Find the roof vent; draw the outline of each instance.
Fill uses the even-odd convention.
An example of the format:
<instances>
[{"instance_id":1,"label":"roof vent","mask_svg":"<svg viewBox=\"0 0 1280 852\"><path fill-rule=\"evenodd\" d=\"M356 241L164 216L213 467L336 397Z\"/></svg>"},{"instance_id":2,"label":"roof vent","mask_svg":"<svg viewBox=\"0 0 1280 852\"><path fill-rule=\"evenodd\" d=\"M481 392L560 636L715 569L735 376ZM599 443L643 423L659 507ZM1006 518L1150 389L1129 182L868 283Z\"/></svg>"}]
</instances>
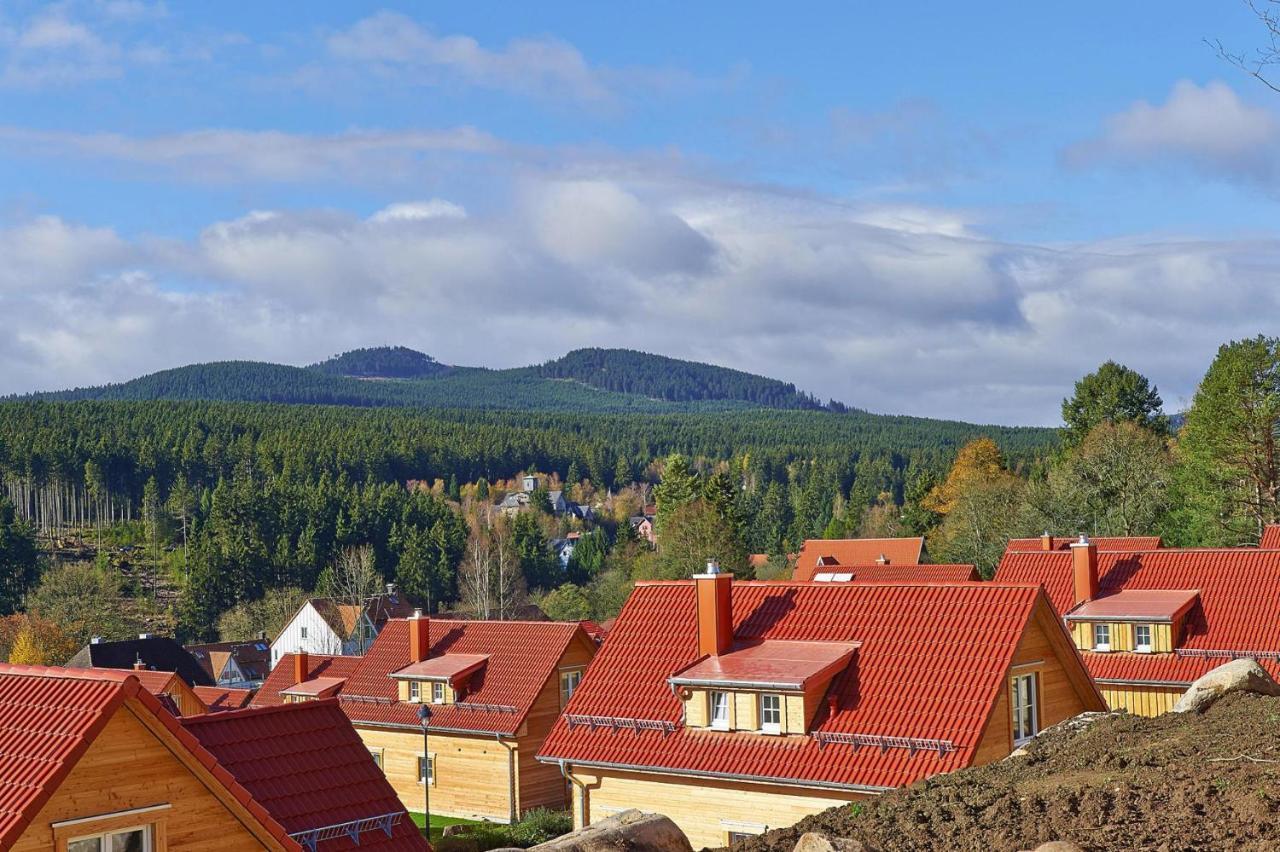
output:
<instances>
[{"instance_id":1,"label":"roof vent","mask_svg":"<svg viewBox=\"0 0 1280 852\"><path fill-rule=\"evenodd\" d=\"M716 575L721 573L720 567L718 561L714 559L708 559L706 565L706 575Z\"/></svg>"},{"instance_id":2,"label":"roof vent","mask_svg":"<svg viewBox=\"0 0 1280 852\"><path fill-rule=\"evenodd\" d=\"M143 640L147 640L153 638L152 634L147 632L143 632L138 634L138 639Z\"/></svg>"},{"instance_id":3,"label":"roof vent","mask_svg":"<svg viewBox=\"0 0 1280 852\"><path fill-rule=\"evenodd\" d=\"M412 617L416 619L422 618L423 612L421 608L415 608Z\"/></svg>"},{"instance_id":4,"label":"roof vent","mask_svg":"<svg viewBox=\"0 0 1280 852\"><path fill-rule=\"evenodd\" d=\"M98 645L104 643L104 638L101 636L92 636L89 644Z\"/></svg>"},{"instance_id":5,"label":"roof vent","mask_svg":"<svg viewBox=\"0 0 1280 852\"><path fill-rule=\"evenodd\" d=\"M394 597L396 592L396 583L387 583L385 587L386 591L386 595L389 597Z\"/></svg>"}]
</instances>

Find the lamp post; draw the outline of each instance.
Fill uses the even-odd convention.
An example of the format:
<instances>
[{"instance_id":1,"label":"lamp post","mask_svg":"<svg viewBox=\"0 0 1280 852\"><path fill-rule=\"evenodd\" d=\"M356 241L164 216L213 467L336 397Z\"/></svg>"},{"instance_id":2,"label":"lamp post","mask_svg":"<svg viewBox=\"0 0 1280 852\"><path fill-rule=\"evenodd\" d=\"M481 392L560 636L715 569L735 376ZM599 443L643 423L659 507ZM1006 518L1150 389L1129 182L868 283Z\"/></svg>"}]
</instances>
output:
<instances>
[{"instance_id":1,"label":"lamp post","mask_svg":"<svg viewBox=\"0 0 1280 852\"><path fill-rule=\"evenodd\" d=\"M424 827L428 843L430 843L430 802L429 791L432 779L432 770L429 754L429 725L432 714L430 706L423 704L418 707L418 716L423 730L423 771L424 797Z\"/></svg>"}]
</instances>

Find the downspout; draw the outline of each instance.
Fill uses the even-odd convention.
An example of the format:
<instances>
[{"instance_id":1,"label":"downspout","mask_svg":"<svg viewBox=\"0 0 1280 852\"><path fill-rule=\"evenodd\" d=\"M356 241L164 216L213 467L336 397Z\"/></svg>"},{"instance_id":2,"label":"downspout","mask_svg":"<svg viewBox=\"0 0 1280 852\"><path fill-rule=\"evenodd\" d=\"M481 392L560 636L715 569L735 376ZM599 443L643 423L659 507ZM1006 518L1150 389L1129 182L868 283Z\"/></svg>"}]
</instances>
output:
<instances>
[{"instance_id":1,"label":"downspout","mask_svg":"<svg viewBox=\"0 0 1280 852\"><path fill-rule=\"evenodd\" d=\"M589 808L590 804L589 791L599 787L603 781L598 778L594 783L589 785L579 779L575 778L568 766L568 762L564 759L560 759L557 763L564 778L574 787L578 788L579 798L579 812L582 817L582 829L591 824Z\"/></svg>"},{"instance_id":2,"label":"downspout","mask_svg":"<svg viewBox=\"0 0 1280 852\"><path fill-rule=\"evenodd\" d=\"M509 809L509 823L514 825L517 821L516 772L516 755L518 748L518 743L510 743L504 740L502 734L495 734L496 742L508 750L508 787Z\"/></svg>"}]
</instances>

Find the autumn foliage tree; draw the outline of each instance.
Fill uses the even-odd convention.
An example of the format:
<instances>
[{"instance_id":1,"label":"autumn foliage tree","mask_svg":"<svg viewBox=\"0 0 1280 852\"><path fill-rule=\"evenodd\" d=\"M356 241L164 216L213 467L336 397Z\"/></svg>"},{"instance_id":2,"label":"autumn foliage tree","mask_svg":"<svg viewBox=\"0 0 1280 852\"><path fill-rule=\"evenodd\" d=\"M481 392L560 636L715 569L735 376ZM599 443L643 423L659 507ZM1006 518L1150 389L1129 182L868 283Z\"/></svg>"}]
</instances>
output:
<instances>
[{"instance_id":1,"label":"autumn foliage tree","mask_svg":"<svg viewBox=\"0 0 1280 852\"><path fill-rule=\"evenodd\" d=\"M922 502L923 507L941 516L942 520L930 538L929 551L941 561L975 564L984 577L991 577L1009 538L1016 535L1022 502L1024 481L1006 468L1003 456L995 442L988 438L979 438L962 447L946 479L932 490Z\"/></svg>"}]
</instances>

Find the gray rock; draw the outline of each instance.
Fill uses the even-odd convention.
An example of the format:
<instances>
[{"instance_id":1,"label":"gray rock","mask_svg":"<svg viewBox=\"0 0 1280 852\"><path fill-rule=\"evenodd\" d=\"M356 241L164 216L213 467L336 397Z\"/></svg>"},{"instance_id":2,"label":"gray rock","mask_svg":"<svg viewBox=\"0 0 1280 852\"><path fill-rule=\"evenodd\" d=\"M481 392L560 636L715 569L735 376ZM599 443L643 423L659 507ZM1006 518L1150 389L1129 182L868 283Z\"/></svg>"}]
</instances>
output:
<instances>
[{"instance_id":1,"label":"gray rock","mask_svg":"<svg viewBox=\"0 0 1280 852\"><path fill-rule=\"evenodd\" d=\"M1195 681L1173 707L1172 712L1180 713L1193 712L1201 713L1226 694L1234 692L1248 692L1271 696L1280 696L1280 686L1254 659L1238 659L1224 664L1210 671Z\"/></svg>"},{"instance_id":2,"label":"gray rock","mask_svg":"<svg viewBox=\"0 0 1280 852\"><path fill-rule=\"evenodd\" d=\"M647 814L635 809L631 809L545 843L532 847L537 852L692 852L692 847L684 833L668 817L658 814Z\"/></svg>"},{"instance_id":3,"label":"gray rock","mask_svg":"<svg viewBox=\"0 0 1280 852\"><path fill-rule=\"evenodd\" d=\"M864 845L858 841L846 838L833 838L817 832L809 832L802 835L795 845L793 852L864 852Z\"/></svg>"},{"instance_id":4,"label":"gray rock","mask_svg":"<svg viewBox=\"0 0 1280 852\"><path fill-rule=\"evenodd\" d=\"M442 837L449 837L471 833L472 826L465 824L451 824L445 826L442 830Z\"/></svg>"}]
</instances>

